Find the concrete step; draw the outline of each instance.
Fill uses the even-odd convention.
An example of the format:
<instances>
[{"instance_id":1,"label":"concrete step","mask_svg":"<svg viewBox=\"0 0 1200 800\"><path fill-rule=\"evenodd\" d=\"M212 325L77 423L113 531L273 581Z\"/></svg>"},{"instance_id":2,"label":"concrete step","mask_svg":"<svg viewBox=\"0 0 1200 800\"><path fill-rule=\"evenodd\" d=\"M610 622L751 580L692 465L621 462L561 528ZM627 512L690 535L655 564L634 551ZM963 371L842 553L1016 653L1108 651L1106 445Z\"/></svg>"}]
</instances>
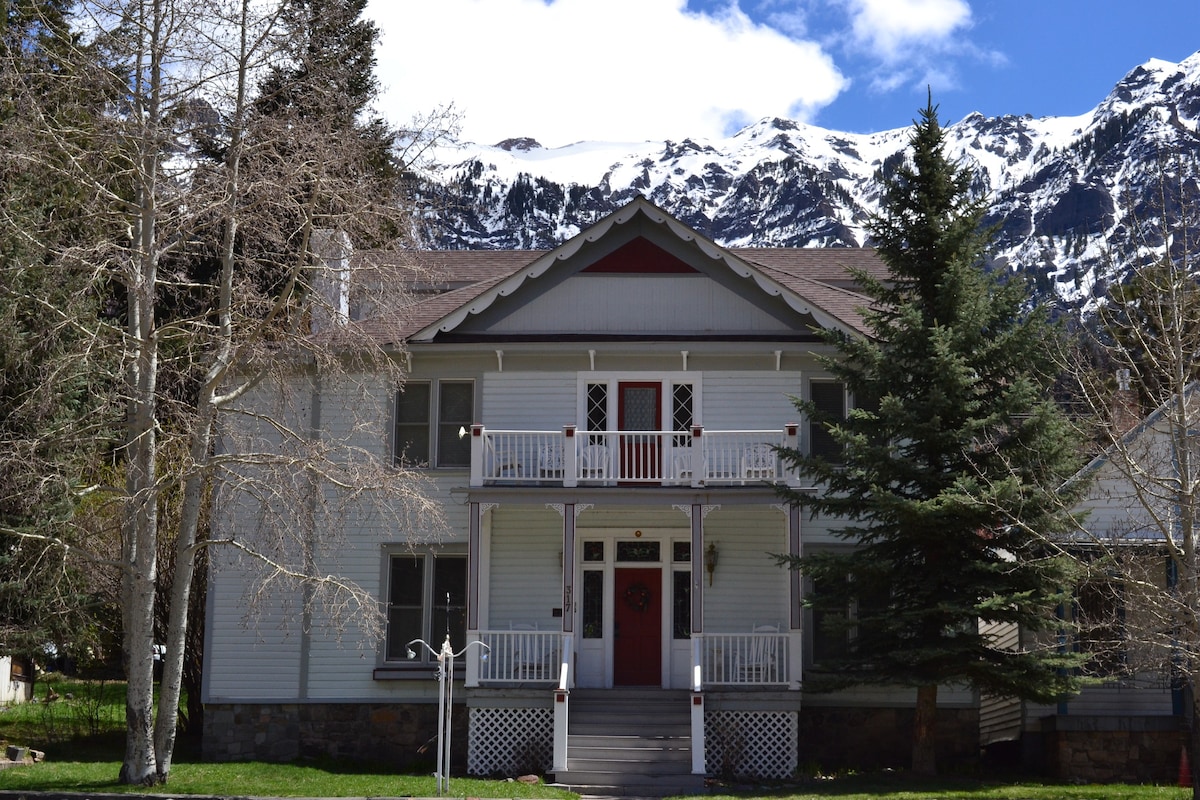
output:
<instances>
[{"instance_id":1,"label":"concrete step","mask_svg":"<svg viewBox=\"0 0 1200 800\"><path fill-rule=\"evenodd\" d=\"M674 737L690 737L691 729L690 722L666 722L652 718L647 719L633 718L623 718L603 719L599 718L577 719L573 713L567 729L570 735L612 735Z\"/></svg>"},{"instance_id":2,"label":"concrete step","mask_svg":"<svg viewBox=\"0 0 1200 800\"><path fill-rule=\"evenodd\" d=\"M704 776L691 775L691 722L688 692L633 688L609 690L574 690L570 698L568 749L568 770L555 774L556 782L586 794L606 794L654 796L701 791L704 786Z\"/></svg>"},{"instance_id":3,"label":"concrete step","mask_svg":"<svg viewBox=\"0 0 1200 800\"><path fill-rule=\"evenodd\" d=\"M577 757L572 756L568 760L568 770L571 774L600 772L617 774L630 778L637 776L683 776L690 775L690 759L682 761L653 758L641 759L627 756L616 758L590 758L585 756Z\"/></svg>"},{"instance_id":4,"label":"concrete step","mask_svg":"<svg viewBox=\"0 0 1200 800\"><path fill-rule=\"evenodd\" d=\"M658 796L669 794L694 794L704 790L704 776L665 774L656 775L644 774L618 773L606 771L572 771L555 773L553 783L586 795Z\"/></svg>"},{"instance_id":5,"label":"concrete step","mask_svg":"<svg viewBox=\"0 0 1200 800\"><path fill-rule=\"evenodd\" d=\"M585 735L570 734L568 744L572 752L583 750L609 749L620 752L628 752L640 750L659 752L690 751L691 741L689 736Z\"/></svg>"}]
</instances>

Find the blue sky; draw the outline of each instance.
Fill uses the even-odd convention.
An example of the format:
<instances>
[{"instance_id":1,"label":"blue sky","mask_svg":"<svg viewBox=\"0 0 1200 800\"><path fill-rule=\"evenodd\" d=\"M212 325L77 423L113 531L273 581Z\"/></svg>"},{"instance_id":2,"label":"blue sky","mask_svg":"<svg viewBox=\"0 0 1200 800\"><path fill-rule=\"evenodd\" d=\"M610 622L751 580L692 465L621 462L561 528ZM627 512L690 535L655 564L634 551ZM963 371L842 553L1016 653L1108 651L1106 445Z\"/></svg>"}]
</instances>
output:
<instances>
[{"instance_id":1,"label":"blue sky","mask_svg":"<svg viewBox=\"0 0 1200 800\"><path fill-rule=\"evenodd\" d=\"M378 108L397 125L450 105L461 115L461 139L490 144L509 137L529 136L552 148L583 140L628 141L718 137L765 116L783 116L838 130L869 132L908 126L931 86L945 123L977 110L985 114L1077 115L1092 109L1127 71L1152 58L1179 62L1200 48L1200 0L710 0L371 0L367 13L380 25L379 74L384 90Z\"/></svg>"}]
</instances>

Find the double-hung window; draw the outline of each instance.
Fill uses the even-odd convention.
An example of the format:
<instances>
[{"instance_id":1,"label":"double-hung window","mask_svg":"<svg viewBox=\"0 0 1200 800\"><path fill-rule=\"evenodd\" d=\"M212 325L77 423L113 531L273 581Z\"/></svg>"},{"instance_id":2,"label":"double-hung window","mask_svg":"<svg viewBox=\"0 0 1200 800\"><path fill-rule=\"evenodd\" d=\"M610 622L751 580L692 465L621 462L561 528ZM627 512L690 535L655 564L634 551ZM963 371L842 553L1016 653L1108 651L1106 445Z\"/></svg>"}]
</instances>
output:
<instances>
[{"instance_id":1,"label":"double-hung window","mask_svg":"<svg viewBox=\"0 0 1200 800\"><path fill-rule=\"evenodd\" d=\"M834 422L844 420L847 412L845 387L841 382L825 381L813 381L809 386L809 398L816 409L824 417ZM832 461L840 461L842 453L841 447L824 424L810 419L809 424L809 451L810 455L823 457Z\"/></svg>"},{"instance_id":2,"label":"double-hung window","mask_svg":"<svg viewBox=\"0 0 1200 800\"><path fill-rule=\"evenodd\" d=\"M408 657L410 643L419 639L439 650L448 632L452 644L458 649L466 644L467 557L461 553L407 551L390 553L387 558L387 624L385 661L421 664L427 664L435 658L421 645L412 646L413 659Z\"/></svg>"},{"instance_id":3,"label":"double-hung window","mask_svg":"<svg viewBox=\"0 0 1200 800\"><path fill-rule=\"evenodd\" d=\"M469 430L474 421L474 382L470 380L442 380L436 381L408 381L396 394L393 442L393 458L395 464L413 467L468 467L470 463L470 438L459 433Z\"/></svg>"}]
</instances>

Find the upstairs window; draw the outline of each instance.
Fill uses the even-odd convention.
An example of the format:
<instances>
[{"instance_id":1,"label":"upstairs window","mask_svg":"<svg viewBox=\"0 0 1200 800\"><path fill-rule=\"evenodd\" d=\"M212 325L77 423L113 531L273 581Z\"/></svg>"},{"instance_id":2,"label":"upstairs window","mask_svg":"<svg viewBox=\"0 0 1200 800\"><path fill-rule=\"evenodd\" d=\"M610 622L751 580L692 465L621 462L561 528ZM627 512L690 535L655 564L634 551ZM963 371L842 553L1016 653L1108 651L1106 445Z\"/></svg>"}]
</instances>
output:
<instances>
[{"instance_id":1,"label":"upstairs window","mask_svg":"<svg viewBox=\"0 0 1200 800\"><path fill-rule=\"evenodd\" d=\"M413 467L430 466L430 422L431 410L430 406L431 384L427 382L408 381L397 393L395 407L394 452L394 464Z\"/></svg>"},{"instance_id":2,"label":"upstairs window","mask_svg":"<svg viewBox=\"0 0 1200 800\"><path fill-rule=\"evenodd\" d=\"M446 467L470 467L471 437L460 435L463 430L469 431L473 423L474 385L472 381L440 381L439 386L438 419L438 457L437 466Z\"/></svg>"},{"instance_id":3,"label":"upstairs window","mask_svg":"<svg viewBox=\"0 0 1200 800\"><path fill-rule=\"evenodd\" d=\"M468 467L470 463L470 436L460 436L460 431L469 430L474 421L474 382L469 380L443 380L436 383L425 381L408 381L397 394L395 405L394 444L394 464L414 467ZM436 451L436 463L430 458Z\"/></svg>"},{"instance_id":4,"label":"upstairs window","mask_svg":"<svg viewBox=\"0 0 1200 800\"><path fill-rule=\"evenodd\" d=\"M844 386L841 382L824 381L811 383L809 389L811 402L822 415L833 420L844 420L846 416L846 396ZM836 461L841 459L841 448L824 424L811 419L808 424L809 444L809 451L811 455Z\"/></svg>"}]
</instances>

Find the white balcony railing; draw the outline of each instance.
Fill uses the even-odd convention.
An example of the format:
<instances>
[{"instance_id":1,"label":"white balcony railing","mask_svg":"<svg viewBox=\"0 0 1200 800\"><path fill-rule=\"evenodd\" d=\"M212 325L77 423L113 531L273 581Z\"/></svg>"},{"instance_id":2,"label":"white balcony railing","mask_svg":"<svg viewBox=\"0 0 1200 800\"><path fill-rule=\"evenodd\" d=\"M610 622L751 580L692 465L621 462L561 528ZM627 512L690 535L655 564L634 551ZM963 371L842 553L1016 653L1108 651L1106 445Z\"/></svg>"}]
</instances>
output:
<instances>
[{"instance_id":1,"label":"white balcony railing","mask_svg":"<svg viewBox=\"0 0 1200 800\"><path fill-rule=\"evenodd\" d=\"M775 630L774 625L749 633L704 633L693 638L693 657L698 679L693 688L698 690L704 686L759 687L798 685L798 676L791 675L793 632ZM538 684L553 688L568 689L573 681L567 671L571 661L571 636L560 631L514 630L480 630L471 637L488 647L471 649L475 660L469 665L468 678L470 685L499 686L514 684Z\"/></svg>"},{"instance_id":2,"label":"white balcony railing","mask_svg":"<svg viewBox=\"0 0 1200 800\"><path fill-rule=\"evenodd\" d=\"M698 426L685 431L580 431L569 425L558 431L491 430L479 424L472 427L471 482L473 486L536 483L556 483L564 486L645 484L699 486L718 484L738 485L783 482L796 485L796 476L780 459L778 447L798 448L798 424L789 424L778 430L706 430Z\"/></svg>"},{"instance_id":3,"label":"white balcony railing","mask_svg":"<svg viewBox=\"0 0 1200 800\"><path fill-rule=\"evenodd\" d=\"M479 684L512 683L539 683L558 685L562 659L562 646L563 632L557 631L514 630L486 630L478 632L478 639L487 646L480 657L478 679Z\"/></svg>"},{"instance_id":4,"label":"white balcony railing","mask_svg":"<svg viewBox=\"0 0 1200 800\"><path fill-rule=\"evenodd\" d=\"M789 634L785 632L761 631L752 633L705 633L700 644L701 672L704 684L737 685L745 686L784 685L789 684Z\"/></svg>"}]
</instances>

